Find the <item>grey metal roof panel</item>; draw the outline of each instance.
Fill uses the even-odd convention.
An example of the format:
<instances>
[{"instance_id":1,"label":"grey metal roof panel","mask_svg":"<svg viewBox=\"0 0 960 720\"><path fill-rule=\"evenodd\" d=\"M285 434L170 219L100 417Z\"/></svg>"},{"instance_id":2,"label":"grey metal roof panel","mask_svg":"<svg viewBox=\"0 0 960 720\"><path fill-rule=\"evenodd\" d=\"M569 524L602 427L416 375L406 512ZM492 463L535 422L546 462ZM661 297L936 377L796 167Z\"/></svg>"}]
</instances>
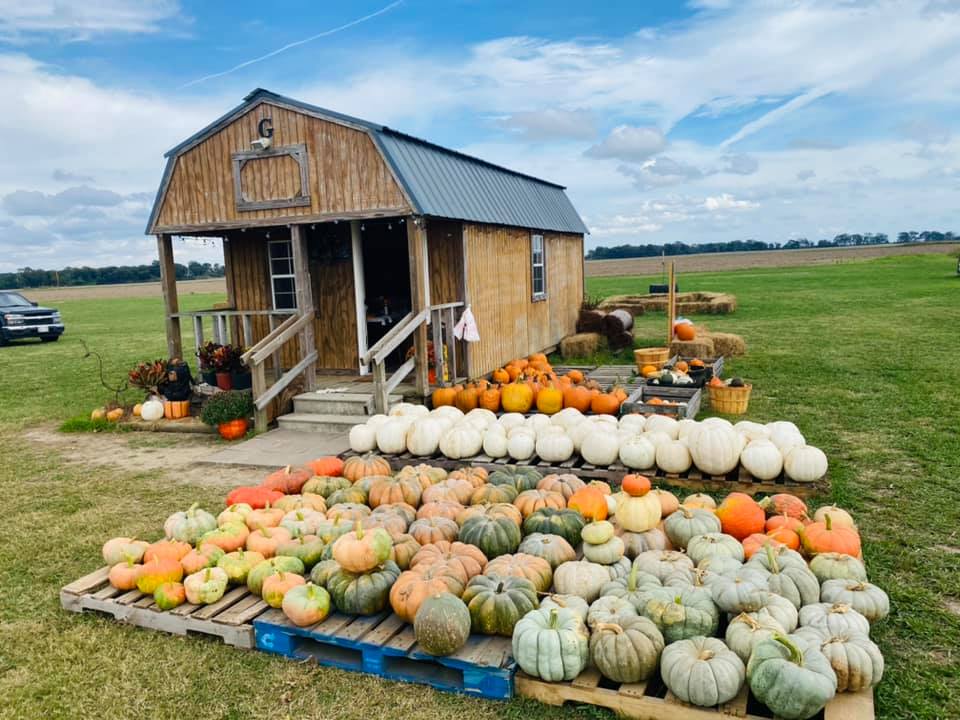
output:
<instances>
[{"instance_id":1,"label":"grey metal roof panel","mask_svg":"<svg viewBox=\"0 0 960 720\"><path fill-rule=\"evenodd\" d=\"M561 232L584 233L589 232L566 195L563 187L497 166L385 128L377 132L379 145L423 214L456 219Z\"/></svg>"}]
</instances>

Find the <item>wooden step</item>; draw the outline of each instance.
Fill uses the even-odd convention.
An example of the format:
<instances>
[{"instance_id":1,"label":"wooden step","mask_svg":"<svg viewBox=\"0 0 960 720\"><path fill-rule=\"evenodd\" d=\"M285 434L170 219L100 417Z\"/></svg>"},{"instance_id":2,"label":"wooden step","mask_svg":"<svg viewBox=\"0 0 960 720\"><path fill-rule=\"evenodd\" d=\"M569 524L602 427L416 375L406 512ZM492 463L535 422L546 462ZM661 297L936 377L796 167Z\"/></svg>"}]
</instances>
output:
<instances>
[{"instance_id":1,"label":"wooden step","mask_svg":"<svg viewBox=\"0 0 960 720\"><path fill-rule=\"evenodd\" d=\"M330 415L367 416L374 414L374 402L372 393L341 392L331 393L306 392L298 395L293 398L295 413ZM390 408L403 400L402 395L393 394L388 397Z\"/></svg>"},{"instance_id":2,"label":"wooden step","mask_svg":"<svg viewBox=\"0 0 960 720\"><path fill-rule=\"evenodd\" d=\"M369 417L365 415L350 415L328 414L294 412L277 418L278 424L280 428L306 432L333 433L341 434L349 431L354 425L365 423Z\"/></svg>"}]
</instances>

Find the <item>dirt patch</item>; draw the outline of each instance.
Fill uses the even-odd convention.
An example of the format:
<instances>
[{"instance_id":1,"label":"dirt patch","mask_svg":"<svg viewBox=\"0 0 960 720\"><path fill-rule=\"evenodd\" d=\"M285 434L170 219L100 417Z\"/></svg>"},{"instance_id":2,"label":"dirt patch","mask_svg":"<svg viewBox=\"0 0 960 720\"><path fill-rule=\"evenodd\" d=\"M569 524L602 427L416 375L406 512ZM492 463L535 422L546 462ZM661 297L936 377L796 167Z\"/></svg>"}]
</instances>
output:
<instances>
[{"instance_id":1,"label":"dirt patch","mask_svg":"<svg viewBox=\"0 0 960 720\"><path fill-rule=\"evenodd\" d=\"M960 554L960 547L941 545L943 544L934 546L938 550L950 554Z\"/></svg>"},{"instance_id":2,"label":"dirt patch","mask_svg":"<svg viewBox=\"0 0 960 720\"><path fill-rule=\"evenodd\" d=\"M952 614L956 616L960 616L960 600L953 598L948 598L943 601L944 607Z\"/></svg>"},{"instance_id":3,"label":"dirt patch","mask_svg":"<svg viewBox=\"0 0 960 720\"><path fill-rule=\"evenodd\" d=\"M66 464L97 467L117 466L128 470L155 473L172 482L196 485L226 485L259 484L265 475L264 469L204 464L200 462L217 451L218 445L215 438L191 434L113 433L61 433L52 427L44 426L29 429L23 433L22 439L35 447L51 450L61 455Z\"/></svg>"}]
</instances>

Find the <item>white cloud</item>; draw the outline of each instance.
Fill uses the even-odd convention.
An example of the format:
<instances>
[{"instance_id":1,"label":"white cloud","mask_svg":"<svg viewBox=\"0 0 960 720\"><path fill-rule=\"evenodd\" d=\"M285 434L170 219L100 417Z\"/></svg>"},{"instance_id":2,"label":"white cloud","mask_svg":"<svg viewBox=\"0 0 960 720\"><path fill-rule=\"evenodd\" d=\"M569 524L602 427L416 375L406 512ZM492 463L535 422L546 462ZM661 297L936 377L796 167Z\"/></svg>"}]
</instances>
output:
<instances>
[{"instance_id":1,"label":"white cloud","mask_svg":"<svg viewBox=\"0 0 960 720\"><path fill-rule=\"evenodd\" d=\"M666 146L666 139L661 131L655 127L636 127L625 125L621 125L614 128L600 143L590 147L586 152L587 157L617 159L628 162L642 162L664 150Z\"/></svg>"},{"instance_id":2,"label":"white cloud","mask_svg":"<svg viewBox=\"0 0 960 720\"><path fill-rule=\"evenodd\" d=\"M176 17L179 12L179 3L175 0L79 0L0 0L0 39L11 41L23 41L28 36L53 33L74 40L107 33L153 33L159 30L163 22Z\"/></svg>"},{"instance_id":3,"label":"white cloud","mask_svg":"<svg viewBox=\"0 0 960 720\"><path fill-rule=\"evenodd\" d=\"M597 135L597 119L591 111L582 109L566 110L555 108L546 108L539 111L519 111L497 120L497 125L505 129L518 132L522 139L535 142L554 140L589 140Z\"/></svg>"},{"instance_id":4,"label":"white cloud","mask_svg":"<svg viewBox=\"0 0 960 720\"><path fill-rule=\"evenodd\" d=\"M759 203L746 200L738 200L728 193L723 193L718 196L710 196L705 199L703 204L706 209L711 212L723 210L742 210L755 209L759 207Z\"/></svg>"}]
</instances>

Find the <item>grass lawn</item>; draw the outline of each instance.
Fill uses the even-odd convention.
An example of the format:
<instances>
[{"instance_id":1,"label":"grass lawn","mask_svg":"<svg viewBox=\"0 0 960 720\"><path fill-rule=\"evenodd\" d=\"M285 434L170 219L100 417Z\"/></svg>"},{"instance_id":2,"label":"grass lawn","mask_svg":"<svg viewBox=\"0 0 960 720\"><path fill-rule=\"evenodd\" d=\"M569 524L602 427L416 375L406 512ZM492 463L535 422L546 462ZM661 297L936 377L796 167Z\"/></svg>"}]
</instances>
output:
<instances>
[{"instance_id":1,"label":"grass lawn","mask_svg":"<svg viewBox=\"0 0 960 720\"><path fill-rule=\"evenodd\" d=\"M61 303L69 333L57 344L0 348L0 492L6 499L8 520L0 526L0 692L2 717L194 717L213 718L296 717L525 718L608 716L589 709L556 710L530 702L488 703L232 649L213 641L165 636L59 610L58 588L97 567L101 542L116 533L153 537L166 515L196 500L215 508L229 485L227 481L191 484L129 464L90 466L70 462L70 454L23 441L21 432L42 423L57 423L107 400L90 360L81 361L80 337L105 355L111 379L133 361L164 354L160 300L116 300ZM832 500L851 509L860 523L870 578L890 593L893 614L872 633L887 657L886 675L877 691L878 718L957 718L960 678L960 408L953 368L960 353L960 285L953 258L929 255L818 267L681 275L681 289L735 292L741 309L729 317L695 318L714 328L743 334L750 353L731 362L729 370L755 383L749 418L759 420L790 419L831 458ZM651 278L589 278L592 295L644 291ZM639 318L638 343L661 340L662 314ZM183 297L185 307L209 306L214 297Z\"/></svg>"}]
</instances>

